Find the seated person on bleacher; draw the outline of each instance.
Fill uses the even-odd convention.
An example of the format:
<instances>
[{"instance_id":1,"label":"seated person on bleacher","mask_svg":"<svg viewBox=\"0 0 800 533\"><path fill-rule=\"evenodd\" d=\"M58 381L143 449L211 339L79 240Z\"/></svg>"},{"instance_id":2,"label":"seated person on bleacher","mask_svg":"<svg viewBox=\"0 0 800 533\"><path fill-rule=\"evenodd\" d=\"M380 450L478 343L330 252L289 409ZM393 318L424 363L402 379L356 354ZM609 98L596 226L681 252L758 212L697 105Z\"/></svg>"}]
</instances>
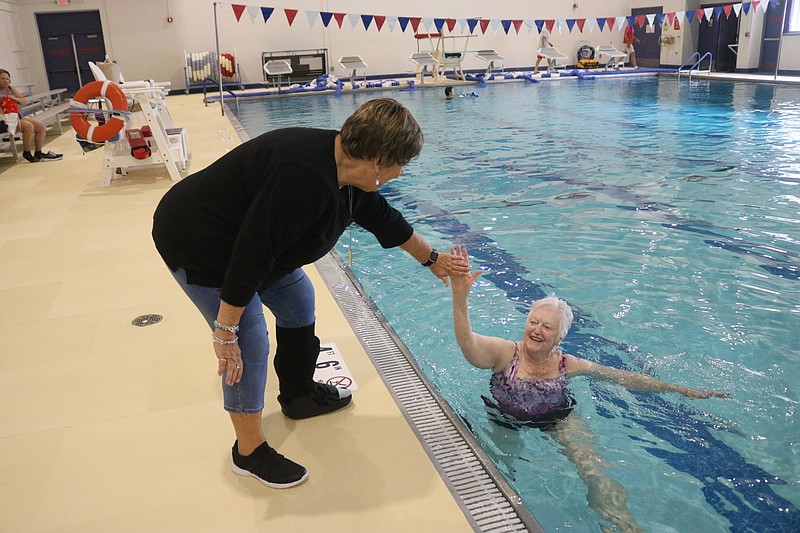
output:
<instances>
[{"instance_id":1,"label":"seated person on bleacher","mask_svg":"<svg viewBox=\"0 0 800 533\"><path fill-rule=\"evenodd\" d=\"M13 136L17 130L22 131L23 151L23 158L32 163L42 161L53 161L62 159L63 155L51 152L43 153L42 148L46 132L46 125L37 119L21 117L20 104L25 105L26 99L15 89L10 84L10 73L6 70L0 68L0 109L5 115L15 114L19 117L17 126L9 129L9 135ZM33 141L35 152L31 152L31 141ZM9 142L14 142L12 137Z\"/></svg>"}]
</instances>

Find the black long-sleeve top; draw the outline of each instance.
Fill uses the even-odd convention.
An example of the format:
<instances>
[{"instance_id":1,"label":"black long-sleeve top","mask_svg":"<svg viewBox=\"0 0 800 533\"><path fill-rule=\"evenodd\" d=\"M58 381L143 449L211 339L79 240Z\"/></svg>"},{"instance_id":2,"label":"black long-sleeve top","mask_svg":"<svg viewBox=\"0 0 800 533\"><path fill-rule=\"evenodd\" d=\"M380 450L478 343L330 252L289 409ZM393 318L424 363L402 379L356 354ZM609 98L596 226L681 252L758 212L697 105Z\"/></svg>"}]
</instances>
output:
<instances>
[{"instance_id":1,"label":"black long-sleeve top","mask_svg":"<svg viewBox=\"0 0 800 533\"><path fill-rule=\"evenodd\" d=\"M154 214L153 237L158 251L171 269L185 268L189 284L222 288L221 299L234 306L245 306L255 294L300 266L312 263L331 250L348 225L354 221L375 235L385 249L405 243L413 235L413 229L398 211L391 207L380 194L351 187L339 188L334 150L337 131L300 128L287 128L266 133L242 144L206 168L187 177L173 186L161 200Z\"/></svg>"}]
</instances>

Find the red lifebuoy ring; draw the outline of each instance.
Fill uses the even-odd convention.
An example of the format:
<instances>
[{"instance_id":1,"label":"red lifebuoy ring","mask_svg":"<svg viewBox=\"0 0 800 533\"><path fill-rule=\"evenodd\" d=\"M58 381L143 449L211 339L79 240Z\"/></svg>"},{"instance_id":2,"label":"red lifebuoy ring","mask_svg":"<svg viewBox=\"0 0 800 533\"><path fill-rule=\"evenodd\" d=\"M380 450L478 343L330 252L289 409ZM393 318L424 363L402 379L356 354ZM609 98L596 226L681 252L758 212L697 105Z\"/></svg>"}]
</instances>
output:
<instances>
[{"instance_id":1,"label":"red lifebuoy ring","mask_svg":"<svg viewBox=\"0 0 800 533\"><path fill-rule=\"evenodd\" d=\"M118 116L112 116L103 124L90 123L85 114L77 113L72 113L70 117L73 128L80 137L92 142L104 142L112 138L123 129L125 122L123 118ZM89 100L101 97L108 99L114 110L127 111L127 100L124 93L118 85L106 80L107 81L94 81L85 85L77 92L72 100L74 106L79 103L83 107L87 107Z\"/></svg>"}]
</instances>

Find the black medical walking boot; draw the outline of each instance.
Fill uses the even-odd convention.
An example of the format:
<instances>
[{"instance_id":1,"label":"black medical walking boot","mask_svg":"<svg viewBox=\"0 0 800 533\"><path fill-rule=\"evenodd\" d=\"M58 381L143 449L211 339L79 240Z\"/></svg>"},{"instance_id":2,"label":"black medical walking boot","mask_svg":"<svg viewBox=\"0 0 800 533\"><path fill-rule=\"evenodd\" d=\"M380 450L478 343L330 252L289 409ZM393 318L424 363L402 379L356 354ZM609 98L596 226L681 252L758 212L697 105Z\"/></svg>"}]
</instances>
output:
<instances>
[{"instance_id":1,"label":"black medical walking boot","mask_svg":"<svg viewBox=\"0 0 800 533\"><path fill-rule=\"evenodd\" d=\"M276 349L274 359L274 365L279 381L280 394L278 398L283 414L292 419L305 419L335 411L348 405L352 401L351 391L314 381L313 377L319 352L319 340L314 333L315 324L300 328L288 328L276 327Z\"/></svg>"}]
</instances>

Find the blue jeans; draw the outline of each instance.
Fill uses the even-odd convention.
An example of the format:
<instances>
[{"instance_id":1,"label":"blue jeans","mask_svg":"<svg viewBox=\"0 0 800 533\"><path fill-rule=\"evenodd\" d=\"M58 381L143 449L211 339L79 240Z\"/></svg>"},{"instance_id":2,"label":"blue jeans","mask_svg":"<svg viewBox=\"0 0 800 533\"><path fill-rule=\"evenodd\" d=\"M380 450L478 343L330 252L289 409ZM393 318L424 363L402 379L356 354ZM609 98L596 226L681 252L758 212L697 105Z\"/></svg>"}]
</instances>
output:
<instances>
[{"instance_id":1,"label":"blue jeans","mask_svg":"<svg viewBox=\"0 0 800 533\"><path fill-rule=\"evenodd\" d=\"M244 310L239 323L238 343L240 347L244 370L240 382L230 386L226 385L224 373L222 379L225 411L245 414L263 411L268 364L269 338L262 305L266 305L275 317L277 326L284 328L300 328L315 323L315 299L313 285L301 268L297 269L267 289L255 294ZM172 273L180 286L199 310L212 330L219 309L221 289L190 284L186 280L186 270L178 269Z\"/></svg>"}]
</instances>

